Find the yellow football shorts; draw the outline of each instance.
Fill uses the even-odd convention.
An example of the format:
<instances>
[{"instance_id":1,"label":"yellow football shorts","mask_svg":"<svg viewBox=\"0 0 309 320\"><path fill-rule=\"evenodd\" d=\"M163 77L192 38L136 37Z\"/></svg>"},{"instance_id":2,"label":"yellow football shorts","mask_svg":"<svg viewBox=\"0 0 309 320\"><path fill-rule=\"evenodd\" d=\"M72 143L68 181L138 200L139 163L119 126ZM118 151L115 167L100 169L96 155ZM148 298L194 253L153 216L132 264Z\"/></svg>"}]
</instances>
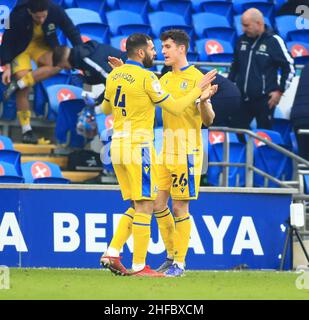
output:
<instances>
[{"instance_id":1,"label":"yellow football shorts","mask_svg":"<svg viewBox=\"0 0 309 320\"><path fill-rule=\"evenodd\" d=\"M46 53L51 51L50 47L46 45L40 45L40 46L34 43L30 43L30 44L26 49L25 51L20 54L13 60L12 65L12 74L14 74L20 71L28 70L32 70L32 67L31 60L35 62L37 64L40 57Z\"/></svg>"},{"instance_id":2,"label":"yellow football shorts","mask_svg":"<svg viewBox=\"0 0 309 320\"><path fill-rule=\"evenodd\" d=\"M172 199L177 200L188 200L197 199L198 197L200 182L201 173L203 161L203 153L197 153L178 155L173 155L164 153L160 155L161 164L158 165L159 190L170 191Z\"/></svg>"},{"instance_id":3,"label":"yellow football shorts","mask_svg":"<svg viewBox=\"0 0 309 320\"><path fill-rule=\"evenodd\" d=\"M157 166L155 162L156 154L152 143L127 145L118 143L113 140L111 146L111 158L115 173L119 183L123 199L126 200L130 199L135 201L140 200L155 200L158 192L158 183Z\"/></svg>"}]
</instances>

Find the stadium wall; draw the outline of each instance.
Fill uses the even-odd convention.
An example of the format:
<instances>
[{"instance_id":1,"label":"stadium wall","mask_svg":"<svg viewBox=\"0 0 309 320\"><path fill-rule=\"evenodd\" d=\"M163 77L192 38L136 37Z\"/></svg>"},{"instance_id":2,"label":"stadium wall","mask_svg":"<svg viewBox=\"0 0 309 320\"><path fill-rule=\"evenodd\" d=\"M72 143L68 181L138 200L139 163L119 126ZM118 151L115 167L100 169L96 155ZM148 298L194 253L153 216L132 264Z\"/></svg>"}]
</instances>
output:
<instances>
[{"instance_id":1,"label":"stadium wall","mask_svg":"<svg viewBox=\"0 0 309 320\"><path fill-rule=\"evenodd\" d=\"M129 202L123 202L117 186L49 185L1 185L0 190L0 264L12 267L87 268L99 268L99 259L110 241L121 215L129 206ZM289 217L289 206L291 202L293 189L231 188L208 188L202 187L199 199L191 203L192 225L192 233L186 262L187 269L200 270L214 269L219 270L233 269L243 263L251 269L279 269L286 232L286 222ZM163 241L159 236L156 221L152 219L152 233L147 263L156 268L165 258ZM132 238L130 238L123 250L123 263L130 268L132 256ZM292 259L291 246L289 246L284 270L292 269Z\"/></svg>"}]
</instances>

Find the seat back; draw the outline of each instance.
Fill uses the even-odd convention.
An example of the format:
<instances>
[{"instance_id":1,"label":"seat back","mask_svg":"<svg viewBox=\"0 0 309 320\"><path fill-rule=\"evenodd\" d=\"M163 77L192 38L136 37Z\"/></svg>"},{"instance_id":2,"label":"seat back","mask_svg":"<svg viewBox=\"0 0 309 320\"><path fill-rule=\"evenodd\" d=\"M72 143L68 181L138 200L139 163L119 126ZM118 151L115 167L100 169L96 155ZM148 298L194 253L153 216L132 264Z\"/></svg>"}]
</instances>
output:
<instances>
[{"instance_id":1,"label":"seat back","mask_svg":"<svg viewBox=\"0 0 309 320\"><path fill-rule=\"evenodd\" d=\"M2 161L1 162L1 157L0 160L0 183L22 183L24 182L24 178L16 171L15 166L9 163Z\"/></svg>"},{"instance_id":2,"label":"seat back","mask_svg":"<svg viewBox=\"0 0 309 320\"><path fill-rule=\"evenodd\" d=\"M123 34L124 35L131 35L132 31L136 32L140 32L149 33L150 31L150 26L148 26L140 15L134 12L126 10L114 10L106 13L106 15L111 34L114 36Z\"/></svg>"},{"instance_id":3,"label":"seat back","mask_svg":"<svg viewBox=\"0 0 309 320\"><path fill-rule=\"evenodd\" d=\"M235 41L236 32L231 26L229 20L225 17L221 15L210 13L202 12L204 13L197 13L192 16L194 29L196 34L199 38L215 38L233 42Z\"/></svg>"},{"instance_id":4,"label":"seat back","mask_svg":"<svg viewBox=\"0 0 309 320\"><path fill-rule=\"evenodd\" d=\"M70 180L63 178L62 173L58 165L50 162L44 161L29 161L31 162L26 162L22 164L22 169L23 175L25 179L25 183L69 183Z\"/></svg>"},{"instance_id":5,"label":"seat back","mask_svg":"<svg viewBox=\"0 0 309 320\"><path fill-rule=\"evenodd\" d=\"M78 115L85 106L85 103L83 99L70 99L72 100L67 100L60 102L59 106L57 119L56 124L56 137L58 142L62 144L66 144L72 147L79 148L83 148L87 142L86 138L78 134L76 130L77 123L78 119Z\"/></svg>"},{"instance_id":6,"label":"seat back","mask_svg":"<svg viewBox=\"0 0 309 320\"><path fill-rule=\"evenodd\" d=\"M59 85L53 85L46 88L46 90L50 107L55 113L58 113L59 105L62 101L65 101L75 99L82 99L82 89L79 87L74 86L70 85L61 84Z\"/></svg>"},{"instance_id":7,"label":"seat back","mask_svg":"<svg viewBox=\"0 0 309 320\"><path fill-rule=\"evenodd\" d=\"M233 53L234 51L232 46L229 42L219 39L214 39L204 38L206 39L197 40L196 43L197 52L198 52L200 59L200 61L223 62L231 62L233 58Z\"/></svg>"},{"instance_id":8,"label":"seat back","mask_svg":"<svg viewBox=\"0 0 309 320\"><path fill-rule=\"evenodd\" d=\"M167 30L174 28L185 30L189 35L191 38L193 34L193 30L192 27L188 26L184 18L180 15L179 14L162 11L156 11L158 12L153 12L148 14L149 21L151 26L152 32L155 36L155 37L159 38L161 33Z\"/></svg>"}]
</instances>

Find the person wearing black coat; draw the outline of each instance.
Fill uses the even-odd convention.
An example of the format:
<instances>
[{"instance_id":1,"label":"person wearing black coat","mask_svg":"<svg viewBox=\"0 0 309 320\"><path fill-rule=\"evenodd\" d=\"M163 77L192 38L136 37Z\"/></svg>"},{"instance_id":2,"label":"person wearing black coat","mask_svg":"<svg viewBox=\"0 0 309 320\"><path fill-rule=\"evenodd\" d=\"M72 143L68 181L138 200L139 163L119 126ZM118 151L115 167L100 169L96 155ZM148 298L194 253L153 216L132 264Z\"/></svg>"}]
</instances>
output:
<instances>
[{"instance_id":1,"label":"person wearing black coat","mask_svg":"<svg viewBox=\"0 0 309 320\"><path fill-rule=\"evenodd\" d=\"M309 134L299 134L298 131L300 129L305 129L309 130L309 63L307 63L303 69L300 77L299 82L291 112L290 116L296 136L298 144L299 151L299 155L309 161Z\"/></svg>"}]
</instances>

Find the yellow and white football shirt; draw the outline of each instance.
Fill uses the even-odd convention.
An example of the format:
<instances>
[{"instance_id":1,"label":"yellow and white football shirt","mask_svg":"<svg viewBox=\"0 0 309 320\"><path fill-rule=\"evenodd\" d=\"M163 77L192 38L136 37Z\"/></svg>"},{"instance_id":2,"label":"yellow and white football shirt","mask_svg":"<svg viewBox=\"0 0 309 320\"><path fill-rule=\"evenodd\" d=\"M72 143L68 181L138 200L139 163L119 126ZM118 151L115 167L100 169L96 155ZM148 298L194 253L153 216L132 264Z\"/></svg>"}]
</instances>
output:
<instances>
[{"instance_id":1,"label":"yellow and white football shirt","mask_svg":"<svg viewBox=\"0 0 309 320\"><path fill-rule=\"evenodd\" d=\"M198 195L203 158L203 146L201 132L202 120L195 101L179 116L176 116L163 110L162 112L164 133L163 146L163 151L161 155L162 165L159 166L159 190L169 190L173 199L178 200L183 200L196 199ZM193 66L188 66L176 71L172 71L165 74L160 80L162 86L171 93L172 96L176 99L184 96L196 86L203 76L201 72Z\"/></svg>"}]
</instances>

